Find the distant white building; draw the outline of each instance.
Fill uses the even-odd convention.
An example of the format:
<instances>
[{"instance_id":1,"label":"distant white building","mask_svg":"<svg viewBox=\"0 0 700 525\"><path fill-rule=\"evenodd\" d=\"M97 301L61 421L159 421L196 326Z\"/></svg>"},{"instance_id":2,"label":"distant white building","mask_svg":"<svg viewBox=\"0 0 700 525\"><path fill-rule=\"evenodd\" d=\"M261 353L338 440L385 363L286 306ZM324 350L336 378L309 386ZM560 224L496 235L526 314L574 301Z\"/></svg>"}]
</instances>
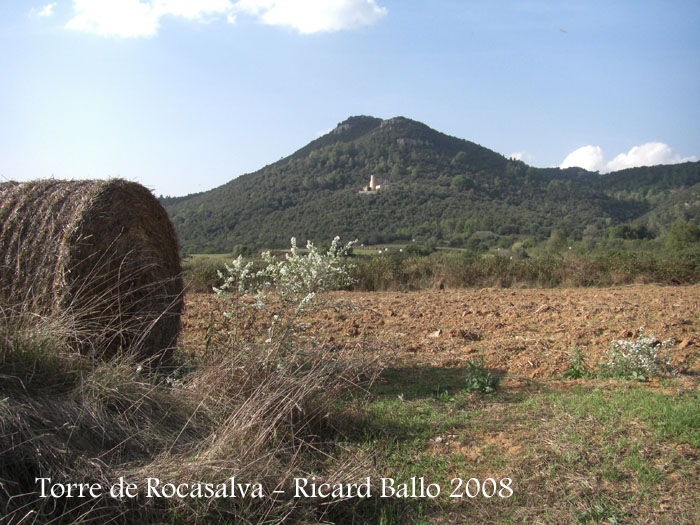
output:
<instances>
[{"instance_id":1,"label":"distant white building","mask_svg":"<svg viewBox=\"0 0 700 525\"><path fill-rule=\"evenodd\" d=\"M362 190L358 193L363 194L367 194L374 193L378 192L381 188L383 186L376 184L375 176L371 174L369 186L364 186Z\"/></svg>"}]
</instances>

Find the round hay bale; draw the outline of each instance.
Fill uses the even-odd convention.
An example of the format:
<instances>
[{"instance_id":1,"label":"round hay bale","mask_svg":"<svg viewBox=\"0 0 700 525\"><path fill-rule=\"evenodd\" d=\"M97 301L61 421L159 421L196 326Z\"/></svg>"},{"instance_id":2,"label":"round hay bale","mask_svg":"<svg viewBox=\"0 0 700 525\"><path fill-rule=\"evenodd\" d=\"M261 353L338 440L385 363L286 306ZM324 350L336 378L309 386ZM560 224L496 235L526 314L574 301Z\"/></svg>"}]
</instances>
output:
<instances>
[{"instance_id":1,"label":"round hay bale","mask_svg":"<svg viewBox=\"0 0 700 525\"><path fill-rule=\"evenodd\" d=\"M40 180L23 183L9 182L0 185L0 298L6 306L41 314L64 316L70 326L70 336L76 338L81 350L108 356L126 350L135 351L142 357L167 357L178 337L183 300L183 287L177 237L165 210L151 192L139 184L119 179L79 181Z\"/></svg>"}]
</instances>

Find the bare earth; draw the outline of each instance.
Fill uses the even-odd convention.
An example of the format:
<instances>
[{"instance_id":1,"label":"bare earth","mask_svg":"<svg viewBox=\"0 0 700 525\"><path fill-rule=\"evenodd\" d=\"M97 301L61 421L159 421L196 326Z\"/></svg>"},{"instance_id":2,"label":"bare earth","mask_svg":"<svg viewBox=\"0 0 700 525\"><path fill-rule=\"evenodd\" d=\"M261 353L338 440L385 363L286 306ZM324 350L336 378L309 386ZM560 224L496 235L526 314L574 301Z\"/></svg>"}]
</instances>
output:
<instances>
[{"instance_id":1,"label":"bare earth","mask_svg":"<svg viewBox=\"0 0 700 525\"><path fill-rule=\"evenodd\" d=\"M336 308L321 312L309 320L312 332L321 329L330 344L352 344L361 339L382 353L382 358L390 365L414 363L445 367L458 367L482 353L487 367L505 372L513 379L559 377L567 369L574 350L578 348L584 353L590 365L602 359L612 340L634 338L641 327L661 340L675 339L671 361L684 373L700 374L700 285L678 286L633 285L613 288L539 289L481 289L408 292L341 292L333 294L333 299L354 305L356 309ZM184 319L184 340L186 344L202 347L207 327L211 321L211 312L222 307L213 295L188 294Z\"/></svg>"}]
</instances>

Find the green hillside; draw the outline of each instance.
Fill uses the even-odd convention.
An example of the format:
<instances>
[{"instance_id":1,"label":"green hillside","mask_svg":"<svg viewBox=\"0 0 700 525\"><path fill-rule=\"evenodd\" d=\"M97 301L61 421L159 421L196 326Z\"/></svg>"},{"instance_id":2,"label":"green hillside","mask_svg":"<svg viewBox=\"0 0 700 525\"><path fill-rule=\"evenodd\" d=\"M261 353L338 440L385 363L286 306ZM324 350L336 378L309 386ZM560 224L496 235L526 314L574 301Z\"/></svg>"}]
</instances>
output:
<instances>
[{"instance_id":1,"label":"green hillside","mask_svg":"<svg viewBox=\"0 0 700 525\"><path fill-rule=\"evenodd\" d=\"M632 169L604 175L579 169L535 168L503 156L477 144L440 133L419 122L401 117L385 120L362 116L348 118L327 134L280 161L207 192L162 201L171 216L186 252L230 252L236 244L258 247L285 247L291 237L321 241L336 235L366 243L403 242L415 238L439 244L482 250L495 245L506 247L525 238L541 242L558 229L569 239L579 239L585 234L609 234L616 227L642 228L650 237L664 233L677 218L697 222L700 218L700 162ZM372 175L382 187L378 192L359 194Z\"/></svg>"}]
</instances>

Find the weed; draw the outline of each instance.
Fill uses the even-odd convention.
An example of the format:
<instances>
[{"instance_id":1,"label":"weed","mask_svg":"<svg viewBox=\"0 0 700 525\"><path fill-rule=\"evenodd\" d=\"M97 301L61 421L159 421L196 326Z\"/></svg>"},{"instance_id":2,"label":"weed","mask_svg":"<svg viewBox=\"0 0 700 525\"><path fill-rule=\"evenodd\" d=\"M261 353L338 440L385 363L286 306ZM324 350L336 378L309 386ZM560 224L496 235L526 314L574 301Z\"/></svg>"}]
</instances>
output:
<instances>
[{"instance_id":1,"label":"weed","mask_svg":"<svg viewBox=\"0 0 700 525\"><path fill-rule=\"evenodd\" d=\"M500 378L491 374L491 372L484 367L484 356L482 355L472 360L466 361L466 379L465 392L493 393L499 384Z\"/></svg>"},{"instance_id":2,"label":"weed","mask_svg":"<svg viewBox=\"0 0 700 525\"><path fill-rule=\"evenodd\" d=\"M592 377L593 375L591 371L587 368L585 354L579 348L575 348L567 370L563 374L564 379L580 379L584 377Z\"/></svg>"},{"instance_id":3,"label":"weed","mask_svg":"<svg viewBox=\"0 0 700 525\"><path fill-rule=\"evenodd\" d=\"M454 398L447 389L442 389L438 386L434 391L435 398L441 402L449 402L454 401Z\"/></svg>"}]
</instances>

